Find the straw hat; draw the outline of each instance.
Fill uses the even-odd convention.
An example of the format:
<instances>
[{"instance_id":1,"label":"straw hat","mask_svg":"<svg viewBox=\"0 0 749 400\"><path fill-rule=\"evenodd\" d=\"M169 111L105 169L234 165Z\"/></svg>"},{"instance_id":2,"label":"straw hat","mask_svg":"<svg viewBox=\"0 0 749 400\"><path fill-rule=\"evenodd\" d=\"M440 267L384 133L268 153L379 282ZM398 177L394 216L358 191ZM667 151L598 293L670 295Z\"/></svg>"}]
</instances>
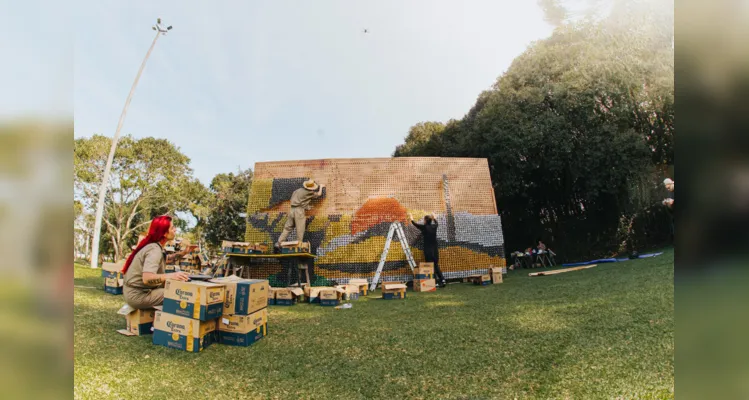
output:
<instances>
[{"instance_id":1,"label":"straw hat","mask_svg":"<svg viewBox=\"0 0 749 400\"><path fill-rule=\"evenodd\" d=\"M314 191L318 189L320 187L319 186L313 179L309 179L303 183L304 188L309 190Z\"/></svg>"}]
</instances>

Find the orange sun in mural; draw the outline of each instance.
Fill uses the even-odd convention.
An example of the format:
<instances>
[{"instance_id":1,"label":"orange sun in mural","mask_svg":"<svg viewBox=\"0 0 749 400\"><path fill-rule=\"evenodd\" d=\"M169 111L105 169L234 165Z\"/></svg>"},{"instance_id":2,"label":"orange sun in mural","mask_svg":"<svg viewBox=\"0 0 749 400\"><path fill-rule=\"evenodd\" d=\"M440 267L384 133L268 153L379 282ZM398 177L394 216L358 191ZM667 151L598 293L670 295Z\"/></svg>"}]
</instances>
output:
<instances>
[{"instance_id":1,"label":"orange sun in mural","mask_svg":"<svg viewBox=\"0 0 749 400\"><path fill-rule=\"evenodd\" d=\"M351 224L351 230L352 234L357 234L383 222L408 221L408 213L405 207L401 205L399 201L394 198L375 198L367 200L355 213Z\"/></svg>"}]
</instances>

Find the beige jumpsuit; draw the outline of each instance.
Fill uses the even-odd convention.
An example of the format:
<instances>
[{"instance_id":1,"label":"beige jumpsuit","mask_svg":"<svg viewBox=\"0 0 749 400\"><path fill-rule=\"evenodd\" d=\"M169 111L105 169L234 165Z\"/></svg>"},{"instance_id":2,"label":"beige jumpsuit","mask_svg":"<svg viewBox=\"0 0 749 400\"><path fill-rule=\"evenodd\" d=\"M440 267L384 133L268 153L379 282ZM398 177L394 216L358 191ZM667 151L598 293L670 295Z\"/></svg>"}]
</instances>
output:
<instances>
[{"instance_id":1,"label":"beige jumpsuit","mask_svg":"<svg viewBox=\"0 0 749 400\"><path fill-rule=\"evenodd\" d=\"M290 209L284 227L277 244L283 243L294 228L296 228L297 238L296 238L301 244L305 232L306 216L305 211L311 208L310 205L311 200L318 197L317 192L305 188L301 188L294 191L291 197L290 204Z\"/></svg>"},{"instance_id":2,"label":"beige jumpsuit","mask_svg":"<svg viewBox=\"0 0 749 400\"><path fill-rule=\"evenodd\" d=\"M158 286L149 286L143 283L143 273L148 272L156 274L163 274L165 271L165 255L162 248L159 243L151 243L142 248L135 256L124 277L124 285L123 294L127 303L134 308L139 309L147 309L163 303L164 291L163 284Z\"/></svg>"}]
</instances>

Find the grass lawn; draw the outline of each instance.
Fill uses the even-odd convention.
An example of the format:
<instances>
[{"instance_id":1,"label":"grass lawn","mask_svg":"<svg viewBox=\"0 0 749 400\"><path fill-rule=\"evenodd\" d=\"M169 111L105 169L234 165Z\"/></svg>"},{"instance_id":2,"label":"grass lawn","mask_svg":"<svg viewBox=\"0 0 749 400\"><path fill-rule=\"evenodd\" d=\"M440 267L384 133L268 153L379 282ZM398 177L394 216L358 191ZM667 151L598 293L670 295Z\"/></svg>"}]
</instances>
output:
<instances>
[{"instance_id":1,"label":"grass lawn","mask_svg":"<svg viewBox=\"0 0 749 400\"><path fill-rule=\"evenodd\" d=\"M353 303L353 309L339 310L304 303L293 307L270 306L268 337L247 349L214 344L201 353L191 354L151 344L151 337L126 337L114 332L124 326L124 318L116 314L124 298L103 293L100 271L76 265L75 278L75 398L97 398L229 399L238 398L545 398L674 398L674 276L673 249L658 257L596 266L590 269L543 277L527 277L530 270L510 271L503 284L482 287L465 284L452 284L436 293L408 293L407 300L379 300L379 291Z\"/></svg>"}]
</instances>

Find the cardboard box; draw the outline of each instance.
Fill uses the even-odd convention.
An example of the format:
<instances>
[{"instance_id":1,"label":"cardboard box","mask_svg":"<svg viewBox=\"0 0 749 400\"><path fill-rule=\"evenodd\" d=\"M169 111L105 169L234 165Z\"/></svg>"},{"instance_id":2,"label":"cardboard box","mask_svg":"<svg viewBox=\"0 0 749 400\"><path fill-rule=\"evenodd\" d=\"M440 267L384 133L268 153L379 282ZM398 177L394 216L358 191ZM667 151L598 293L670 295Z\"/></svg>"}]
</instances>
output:
<instances>
[{"instance_id":1,"label":"cardboard box","mask_svg":"<svg viewBox=\"0 0 749 400\"><path fill-rule=\"evenodd\" d=\"M406 290L407 288L405 284L400 282L383 282L381 288L382 286L382 298L390 300L393 299L406 299Z\"/></svg>"},{"instance_id":2,"label":"cardboard box","mask_svg":"<svg viewBox=\"0 0 749 400\"><path fill-rule=\"evenodd\" d=\"M344 290L340 288L324 288L319 291L320 305L323 306L335 306L339 305L341 300L344 293Z\"/></svg>"},{"instance_id":3,"label":"cardboard box","mask_svg":"<svg viewBox=\"0 0 749 400\"><path fill-rule=\"evenodd\" d=\"M267 335L267 309L263 309L249 315L225 315L218 319L218 326L217 324L219 342L222 344L240 346L249 346Z\"/></svg>"},{"instance_id":4,"label":"cardboard box","mask_svg":"<svg viewBox=\"0 0 749 400\"><path fill-rule=\"evenodd\" d=\"M217 319L213 319L205 321L201 321L168 313L163 311L156 311L153 325L154 329L153 336L153 344L181 350L189 352L199 352L217 340L217 336L215 332L217 327Z\"/></svg>"},{"instance_id":5,"label":"cardboard box","mask_svg":"<svg viewBox=\"0 0 749 400\"><path fill-rule=\"evenodd\" d=\"M225 289L224 307L223 314L242 315L248 315L263 308L267 307L269 300L270 288L268 280L259 280L243 279L233 275L232 276L213 279L209 282L224 285Z\"/></svg>"},{"instance_id":6,"label":"cardboard box","mask_svg":"<svg viewBox=\"0 0 749 400\"><path fill-rule=\"evenodd\" d=\"M126 328L118 330L117 332L127 336L136 336L152 334L152 328L156 310L152 308L141 310L135 309L125 304L118 312L118 314L125 316L126 322Z\"/></svg>"},{"instance_id":7,"label":"cardboard box","mask_svg":"<svg viewBox=\"0 0 749 400\"><path fill-rule=\"evenodd\" d=\"M268 305L275 305L275 288L271 287L269 287L268 300Z\"/></svg>"},{"instance_id":8,"label":"cardboard box","mask_svg":"<svg viewBox=\"0 0 749 400\"><path fill-rule=\"evenodd\" d=\"M434 270L433 266L418 266L414 271L414 279L423 280L434 279ZM432 264L431 262L427 264Z\"/></svg>"},{"instance_id":9,"label":"cardboard box","mask_svg":"<svg viewBox=\"0 0 749 400\"><path fill-rule=\"evenodd\" d=\"M335 287L343 290L342 299L346 301L359 300L360 290L357 285L348 284L346 285L339 285Z\"/></svg>"},{"instance_id":10,"label":"cardboard box","mask_svg":"<svg viewBox=\"0 0 749 400\"><path fill-rule=\"evenodd\" d=\"M359 288L359 295L362 296L367 296L368 292L369 285L366 279L350 279L348 283L349 285L353 285Z\"/></svg>"},{"instance_id":11,"label":"cardboard box","mask_svg":"<svg viewBox=\"0 0 749 400\"><path fill-rule=\"evenodd\" d=\"M320 303L320 296L319 298L320 291L327 289L334 289L330 287L311 287L307 284L304 288L304 293L306 298L309 303Z\"/></svg>"},{"instance_id":12,"label":"cardboard box","mask_svg":"<svg viewBox=\"0 0 749 400\"><path fill-rule=\"evenodd\" d=\"M416 292L432 292L436 291L436 279L415 279L413 282L413 290Z\"/></svg>"},{"instance_id":13,"label":"cardboard box","mask_svg":"<svg viewBox=\"0 0 749 400\"><path fill-rule=\"evenodd\" d=\"M255 243L255 250L256 250L261 253L266 253L269 251L270 247L270 246L264 243Z\"/></svg>"},{"instance_id":14,"label":"cardboard box","mask_svg":"<svg viewBox=\"0 0 749 400\"><path fill-rule=\"evenodd\" d=\"M290 306L304 300L304 293L303 289L298 287L292 288L274 288L275 298L275 305L281 305Z\"/></svg>"},{"instance_id":15,"label":"cardboard box","mask_svg":"<svg viewBox=\"0 0 749 400\"><path fill-rule=\"evenodd\" d=\"M195 281L185 282L168 279L165 284L163 308L164 312L203 321L212 320L222 315L225 304L225 288L223 284L209 282Z\"/></svg>"},{"instance_id":16,"label":"cardboard box","mask_svg":"<svg viewBox=\"0 0 749 400\"><path fill-rule=\"evenodd\" d=\"M491 284L491 276L487 274L483 274L485 275L478 275L470 276L468 279L476 285L487 285Z\"/></svg>"},{"instance_id":17,"label":"cardboard box","mask_svg":"<svg viewBox=\"0 0 749 400\"><path fill-rule=\"evenodd\" d=\"M491 280L493 284L503 283L502 270L502 268L489 268L489 275L491 276Z\"/></svg>"},{"instance_id":18,"label":"cardboard box","mask_svg":"<svg viewBox=\"0 0 749 400\"><path fill-rule=\"evenodd\" d=\"M121 294L124 286L124 278L105 278L104 285L104 290L108 293L117 294Z\"/></svg>"},{"instance_id":19,"label":"cardboard box","mask_svg":"<svg viewBox=\"0 0 749 400\"><path fill-rule=\"evenodd\" d=\"M121 278L124 276L121 272L125 264L126 260L121 260L116 263L112 263L106 262L102 263L102 277L107 278Z\"/></svg>"}]
</instances>

